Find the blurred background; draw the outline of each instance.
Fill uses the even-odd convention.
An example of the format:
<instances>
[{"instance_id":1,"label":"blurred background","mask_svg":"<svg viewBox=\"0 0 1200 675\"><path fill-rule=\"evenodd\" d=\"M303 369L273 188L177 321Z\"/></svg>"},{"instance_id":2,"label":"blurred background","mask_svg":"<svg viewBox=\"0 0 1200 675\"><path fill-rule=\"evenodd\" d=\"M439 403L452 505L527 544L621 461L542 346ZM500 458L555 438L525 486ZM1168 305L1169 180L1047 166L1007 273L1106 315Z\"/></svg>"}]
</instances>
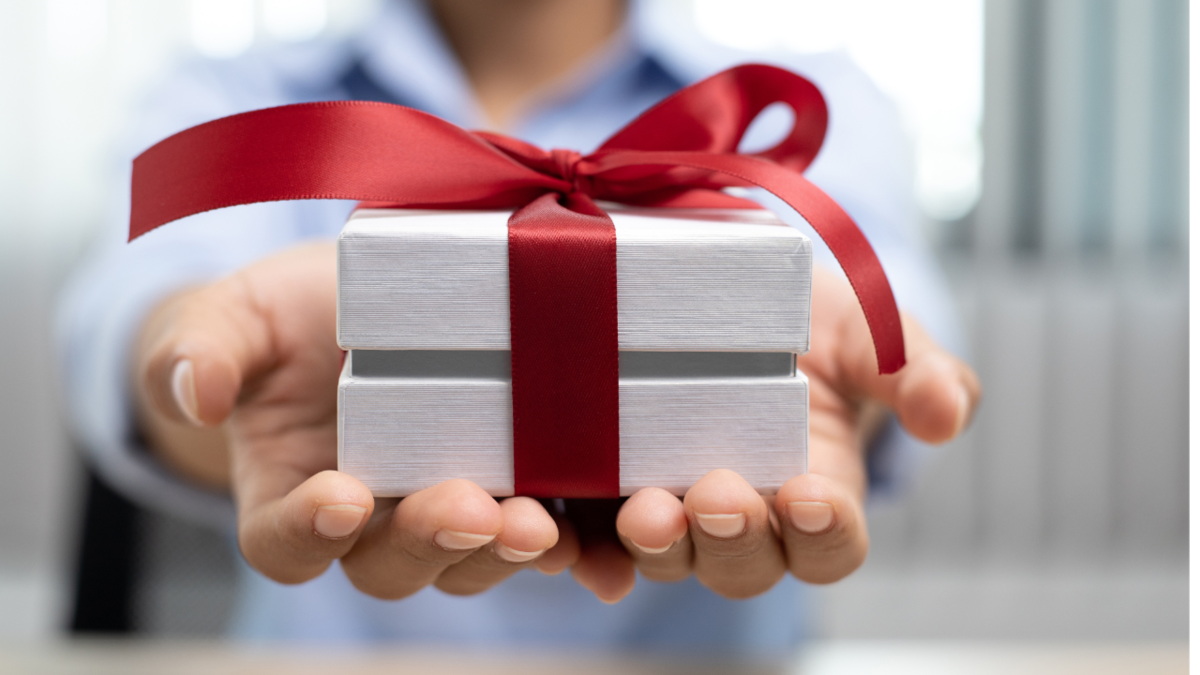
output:
<instances>
[{"instance_id":1,"label":"blurred background","mask_svg":"<svg viewBox=\"0 0 1200 675\"><path fill-rule=\"evenodd\" d=\"M1183 639L1187 633L1187 3L1183 0L739 0L649 0L649 13L680 33L750 50L847 51L900 106L915 149L917 191L928 235L952 284L988 396L967 437L941 450L912 490L872 503L873 553L860 573L820 593L819 635L834 638L1042 638L1058 640ZM74 628L166 637L219 636L232 603L233 561L218 533L132 507L89 477L61 418L50 336L54 294L95 231L114 185L109 143L140 95L178 59L197 54L226 59L254 46L348 32L368 16L376 0L6 0L0 13L0 410L0 641L49 638ZM83 537L89 517L102 542Z\"/></svg>"}]
</instances>

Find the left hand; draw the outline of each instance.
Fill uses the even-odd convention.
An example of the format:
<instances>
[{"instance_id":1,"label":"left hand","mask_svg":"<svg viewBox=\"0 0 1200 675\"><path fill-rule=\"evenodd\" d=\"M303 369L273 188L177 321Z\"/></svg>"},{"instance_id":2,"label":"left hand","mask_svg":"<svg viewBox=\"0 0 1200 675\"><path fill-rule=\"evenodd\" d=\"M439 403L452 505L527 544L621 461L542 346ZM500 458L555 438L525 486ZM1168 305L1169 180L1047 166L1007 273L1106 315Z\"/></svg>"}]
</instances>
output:
<instances>
[{"instance_id":1,"label":"left hand","mask_svg":"<svg viewBox=\"0 0 1200 675\"><path fill-rule=\"evenodd\" d=\"M978 378L968 365L937 346L910 316L902 316L908 364L897 374L879 376L873 345L864 316L848 283L826 270L814 270L811 351L798 359L798 367L808 376L810 389L809 473L790 479L774 497L762 497L734 471L714 470L695 484L682 500L658 488L639 490L618 509L615 535L576 524L577 538L560 527L560 545L579 552L571 571L578 581L608 603L617 601L633 589L635 568L650 580L673 581L695 574L700 582L723 597L744 598L766 592L788 572L809 583L831 583L848 575L862 564L869 546L863 505L867 482L863 450L882 419L883 408L890 409L909 433L932 444L948 441L961 433L972 416L981 395Z\"/></svg>"}]
</instances>

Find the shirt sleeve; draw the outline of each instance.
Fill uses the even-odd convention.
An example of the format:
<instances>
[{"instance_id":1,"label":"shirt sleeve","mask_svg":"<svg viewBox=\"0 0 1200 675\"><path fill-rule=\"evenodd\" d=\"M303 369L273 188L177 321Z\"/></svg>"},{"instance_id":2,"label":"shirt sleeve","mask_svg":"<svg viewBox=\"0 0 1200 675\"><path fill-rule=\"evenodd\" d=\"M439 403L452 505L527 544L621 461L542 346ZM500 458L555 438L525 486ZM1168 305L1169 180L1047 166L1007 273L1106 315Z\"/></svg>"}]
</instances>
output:
<instances>
[{"instance_id":1,"label":"shirt sleeve","mask_svg":"<svg viewBox=\"0 0 1200 675\"><path fill-rule=\"evenodd\" d=\"M334 236L352 207L347 202L297 202L260 204L210 212L184 219L127 244L131 158L154 142L194 124L241 111L287 102L262 68L198 63L183 68L156 91L130 126L135 130L122 144L111 208L91 253L68 281L59 301L55 331L71 427L96 471L110 484L145 507L163 510L187 519L223 526L232 522L233 510L229 496L187 483L158 462L140 440L135 428L130 381L131 346L145 317L157 303L178 290L217 279L257 259L304 240Z\"/></svg>"}]
</instances>

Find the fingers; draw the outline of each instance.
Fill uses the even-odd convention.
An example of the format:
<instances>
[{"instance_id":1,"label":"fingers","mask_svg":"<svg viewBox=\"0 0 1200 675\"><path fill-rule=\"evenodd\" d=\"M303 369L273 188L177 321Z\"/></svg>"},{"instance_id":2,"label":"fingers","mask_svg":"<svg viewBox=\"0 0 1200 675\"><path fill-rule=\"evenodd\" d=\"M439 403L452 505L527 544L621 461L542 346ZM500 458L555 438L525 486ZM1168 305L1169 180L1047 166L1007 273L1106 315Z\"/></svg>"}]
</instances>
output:
<instances>
[{"instance_id":1,"label":"fingers","mask_svg":"<svg viewBox=\"0 0 1200 675\"><path fill-rule=\"evenodd\" d=\"M283 583L298 583L312 579L324 572L331 562L349 552L358 540L373 510L373 500L369 491L361 482L347 475L334 471L325 471L310 477L282 498L265 501L242 511L239 518L238 538L242 552L249 564L270 578Z\"/></svg>"},{"instance_id":2,"label":"fingers","mask_svg":"<svg viewBox=\"0 0 1200 675\"><path fill-rule=\"evenodd\" d=\"M573 578L582 586L595 594L598 599L607 604L615 604L631 592L636 582L634 567L628 553L615 537L610 539L598 540L581 547L580 559L570 568Z\"/></svg>"},{"instance_id":3,"label":"fingers","mask_svg":"<svg viewBox=\"0 0 1200 675\"><path fill-rule=\"evenodd\" d=\"M516 497L504 500L500 505L503 521L503 528L492 545L480 548L460 562L449 567L439 576L435 585L440 589L451 594L463 595L481 592L502 581L521 569L531 565L558 542L557 525L540 503L528 497Z\"/></svg>"},{"instance_id":4,"label":"fingers","mask_svg":"<svg viewBox=\"0 0 1200 675\"><path fill-rule=\"evenodd\" d=\"M814 272L813 317L822 317L813 324L813 350L798 359L798 365L807 372L821 371L823 376L839 393L853 401L874 398L893 410L904 427L918 438L930 442L942 442L953 438L966 427L978 403L981 392L978 378L968 365L937 345L911 316L902 313L901 319L905 342L907 365L896 374L880 375L871 334L860 307L847 283L818 268Z\"/></svg>"},{"instance_id":5,"label":"fingers","mask_svg":"<svg viewBox=\"0 0 1200 675\"><path fill-rule=\"evenodd\" d=\"M143 387L156 411L172 420L199 426L220 424L232 410L246 373L260 369L260 365L271 359L270 331L262 317L254 310L244 285L236 277L178 296L157 320L166 323L156 334L148 347L143 374Z\"/></svg>"},{"instance_id":6,"label":"fingers","mask_svg":"<svg viewBox=\"0 0 1200 675\"><path fill-rule=\"evenodd\" d=\"M408 596L435 582L447 568L466 559L479 549L492 543L504 528L505 518L502 506L476 484L464 480L451 480L404 498L393 511L386 509L370 521L354 547L342 560L342 567L353 584L362 591L379 598L396 599ZM534 546L546 539L527 534L513 538L521 546Z\"/></svg>"},{"instance_id":7,"label":"fingers","mask_svg":"<svg viewBox=\"0 0 1200 675\"><path fill-rule=\"evenodd\" d=\"M941 349L930 339L911 317L904 317L905 332L913 341L909 366L890 378L896 381L881 385L884 402L894 410L901 424L915 436L928 442L943 442L954 438L966 428L981 395L980 383L972 369L960 360ZM885 379L876 375L876 381Z\"/></svg>"},{"instance_id":8,"label":"fingers","mask_svg":"<svg viewBox=\"0 0 1200 675\"><path fill-rule=\"evenodd\" d=\"M297 354L296 343L310 345L336 354L333 318L336 304L336 271L331 245L302 246L266 260L213 284L181 293L162 305L147 321L139 339L140 383L148 403L160 414L174 421L209 426L219 424L231 413L246 381ZM332 362L325 353L321 363Z\"/></svg>"},{"instance_id":9,"label":"fingers","mask_svg":"<svg viewBox=\"0 0 1200 675\"><path fill-rule=\"evenodd\" d=\"M563 515L555 515L553 519L557 529L558 537L556 544L535 560L534 564L540 572L549 575L557 575L576 563L580 556L580 542L574 526Z\"/></svg>"},{"instance_id":10,"label":"fingers","mask_svg":"<svg viewBox=\"0 0 1200 675\"><path fill-rule=\"evenodd\" d=\"M717 470L706 475L686 493L683 505L689 521L690 538L694 549L693 569L698 580L713 591L727 598L747 598L761 593L771 588L786 572L786 564L783 551L772 527L768 508L761 496L738 474L727 470Z\"/></svg>"},{"instance_id":11,"label":"fingers","mask_svg":"<svg viewBox=\"0 0 1200 675\"><path fill-rule=\"evenodd\" d=\"M824 584L840 580L858 568L865 559L869 546L865 518L858 500L845 486L830 478L816 474L805 474L792 479L785 484L774 499L774 506L778 517L788 568L796 577L806 582Z\"/></svg>"},{"instance_id":12,"label":"fingers","mask_svg":"<svg viewBox=\"0 0 1200 675\"><path fill-rule=\"evenodd\" d=\"M566 501L568 518L572 521L578 536L580 548L579 560L571 567L571 574L578 583L594 593L602 601L611 605L622 599L633 589L636 579L632 558L618 538L615 527L615 522L621 501L613 499L579 499Z\"/></svg>"},{"instance_id":13,"label":"fingers","mask_svg":"<svg viewBox=\"0 0 1200 675\"><path fill-rule=\"evenodd\" d=\"M456 595L483 592L534 561L558 542L557 526L539 502L526 498L511 498L499 504L475 484L455 479L400 500L380 500L378 512L372 517L369 492L354 478L332 471L316 475L283 499L244 516L239 535L248 561L269 577L285 583L299 583L321 574L335 558L341 557L344 571L357 588L375 597L390 599L405 597L431 584ZM344 493L338 504L323 502L316 494L331 496L333 484ZM302 515L308 507L309 522L306 528Z\"/></svg>"},{"instance_id":14,"label":"fingers","mask_svg":"<svg viewBox=\"0 0 1200 675\"><path fill-rule=\"evenodd\" d=\"M647 488L639 491L627 500L618 513L616 523L616 528L622 542L632 557L636 567L648 579L668 582L682 580L691 574L693 548L688 532L688 520L683 503L679 498L659 488Z\"/></svg>"}]
</instances>

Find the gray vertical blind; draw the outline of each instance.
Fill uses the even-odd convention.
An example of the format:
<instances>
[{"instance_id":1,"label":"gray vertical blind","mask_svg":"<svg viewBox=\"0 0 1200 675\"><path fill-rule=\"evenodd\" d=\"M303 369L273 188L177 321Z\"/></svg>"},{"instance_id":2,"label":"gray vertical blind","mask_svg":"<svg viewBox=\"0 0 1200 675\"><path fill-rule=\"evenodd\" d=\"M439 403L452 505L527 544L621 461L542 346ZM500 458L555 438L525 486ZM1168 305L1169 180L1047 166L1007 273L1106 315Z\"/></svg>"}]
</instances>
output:
<instances>
[{"instance_id":1,"label":"gray vertical blind","mask_svg":"<svg viewBox=\"0 0 1200 675\"><path fill-rule=\"evenodd\" d=\"M1183 638L1187 630L1188 295L1187 290L1187 3L1182 0L986 0L983 195L974 213L949 227L942 256L986 393L978 418L965 438L937 451L914 489L896 501L881 500L871 511L872 553L863 572L829 589L825 633L845 637Z\"/></svg>"},{"instance_id":2,"label":"gray vertical blind","mask_svg":"<svg viewBox=\"0 0 1200 675\"><path fill-rule=\"evenodd\" d=\"M971 228L971 249L978 255L1001 259L1016 256L1119 258L1149 253L1183 258L1186 240L1187 46L1187 3L1180 0L995 0L987 3L984 147L984 194L974 221L961 226Z\"/></svg>"}]
</instances>

